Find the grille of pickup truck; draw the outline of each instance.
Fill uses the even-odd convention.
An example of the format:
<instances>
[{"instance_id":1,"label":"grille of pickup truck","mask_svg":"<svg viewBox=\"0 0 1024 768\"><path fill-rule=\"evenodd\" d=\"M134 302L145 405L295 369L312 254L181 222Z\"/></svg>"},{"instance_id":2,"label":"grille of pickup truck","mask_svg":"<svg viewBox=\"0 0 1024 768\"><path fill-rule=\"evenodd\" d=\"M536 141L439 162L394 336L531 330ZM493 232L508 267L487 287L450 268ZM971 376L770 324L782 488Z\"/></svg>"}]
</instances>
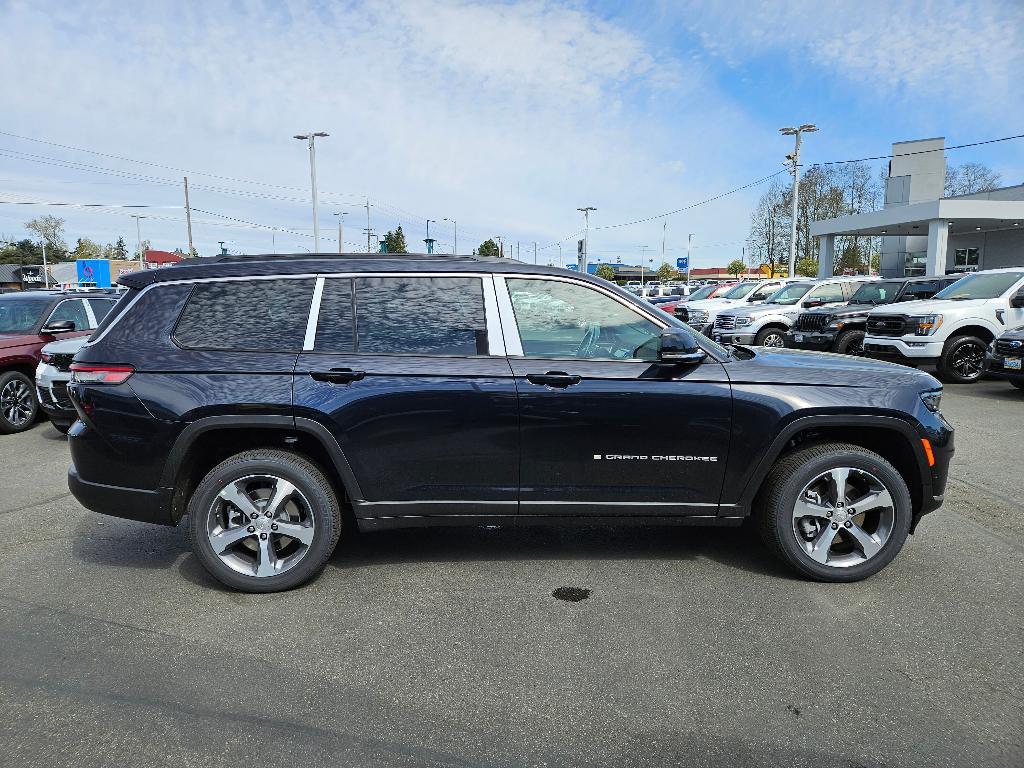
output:
<instances>
[{"instance_id":1,"label":"grille of pickup truck","mask_svg":"<svg viewBox=\"0 0 1024 768\"><path fill-rule=\"evenodd\" d=\"M885 336L896 337L903 336L907 331L906 327L907 323L903 316L880 315L869 317L867 323L867 334L875 336Z\"/></svg>"},{"instance_id":2,"label":"grille of pickup truck","mask_svg":"<svg viewBox=\"0 0 1024 768\"><path fill-rule=\"evenodd\" d=\"M719 315L716 319L714 325L714 330L732 330L735 326L735 316L731 315Z\"/></svg>"}]
</instances>

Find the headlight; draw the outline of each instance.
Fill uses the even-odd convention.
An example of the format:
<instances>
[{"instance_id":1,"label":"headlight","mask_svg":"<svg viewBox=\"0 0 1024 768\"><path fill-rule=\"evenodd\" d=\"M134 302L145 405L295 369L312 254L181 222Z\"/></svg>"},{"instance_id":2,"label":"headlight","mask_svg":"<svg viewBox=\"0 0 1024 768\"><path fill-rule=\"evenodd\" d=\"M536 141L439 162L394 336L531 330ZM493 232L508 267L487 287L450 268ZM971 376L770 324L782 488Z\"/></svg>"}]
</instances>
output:
<instances>
[{"instance_id":1,"label":"headlight","mask_svg":"<svg viewBox=\"0 0 1024 768\"><path fill-rule=\"evenodd\" d=\"M40 357L42 362L49 364L52 359L51 355L48 353L42 352Z\"/></svg>"},{"instance_id":2,"label":"headlight","mask_svg":"<svg viewBox=\"0 0 1024 768\"><path fill-rule=\"evenodd\" d=\"M829 329L836 330L841 329L845 324L843 321L839 320L834 316L829 316L826 321L827 323L826 327Z\"/></svg>"},{"instance_id":3,"label":"headlight","mask_svg":"<svg viewBox=\"0 0 1024 768\"><path fill-rule=\"evenodd\" d=\"M917 316L911 318L911 322L916 322L917 326L915 331L915 335L920 336L929 336L934 334L942 324L943 317L940 313L935 315Z\"/></svg>"},{"instance_id":4,"label":"headlight","mask_svg":"<svg viewBox=\"0 0 1024 768\"><path fill-rule=\"evenodd\" d=\"M752 323L752 318L748 317L738 317L735 321L735 327L741 327L749 325Z\"/></svg>"},{"instance_id":5,"label":"headlight","mask_svg":"<svg viewBox=\"0 0 1024 768\"><path fill-rule=\"evenodd\" d=\"M940 409L940 403L942 394L942 390L934 390L932 391L923 392L919 395L923 403L928 410L934 413L938 413Z\"/></svg>"}]
</instances>

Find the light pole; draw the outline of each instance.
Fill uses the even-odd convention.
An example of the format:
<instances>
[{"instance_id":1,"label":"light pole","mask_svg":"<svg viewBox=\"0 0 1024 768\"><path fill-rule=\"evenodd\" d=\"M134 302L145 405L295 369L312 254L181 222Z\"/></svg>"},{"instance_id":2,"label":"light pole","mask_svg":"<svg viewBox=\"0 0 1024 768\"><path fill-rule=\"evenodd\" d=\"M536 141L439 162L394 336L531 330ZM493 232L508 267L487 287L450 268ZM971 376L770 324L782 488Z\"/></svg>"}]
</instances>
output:
<instances>
[{"instance_id":1,"label":"light pole","mask_svg":"<svg viewBox=\"0 0 1024 768\"><path fill-rule=\"evenodd\" d=\"M140 270L145 269L144 256L142 248L140 221L143 217L139 215L132 215L136 219L137 229L137 247L139 252Z\"/></svg>"},{"instance_id":2,"label":"light pole","mask_svg":"<svg viewBox=\"0 0 1024 768\"><path fill-rule=\"evenodd\" d=\"M588 259L589 219L589 212L598 210L594 207L589 206L577 208L577 210L585 214L585 229L584 246L579 265L579 271L584 274L587 270Z\"/></svg>"},{"instance_id":3,"label":"light pole","mask_svg":"<svg viewBox=\"0 0 1024 768\"><path fill-rule=\"evenodd\" d=\"M322 132L311 132L307 134L299 134L294 136L295 139L308 141L310 161L311 189L313 219L314 239L314 250L319 253L318 198L317 193L315 155L315 138L321 138L328 137L329 134Z\"/></svg>"},{"instance_id":4,"label":"light pole","mask_svg":"<svg viewBox=\"0 0 1024 768\"><path fill-rule=\"evenodd\" d=\"M337 217L338 225L338 253L340 254L344 253L343 242L343 217L349 213L347 212L336 212L333 214Z\"/></svg>"},{"instance_id":5,"label":"light pole","mask_svg":"<svg viewBox=\"0 0 1024 768\"><path fill-rule=\"evenodd\" d=\"M792 221L788 276L792 279L795 275L798 205L799 183L799 162L802 139L802 133L816 132L818 128L813 124L803 124L798 127L785 127L778 130L783 135L795 135L795 148L793 153L785 156L791 163L791 171L793 175L792 198Z\"/></svg>"},{"instance_id":6,"label":"light pole","mask_svg":"<svg viewBox=\"0 0 1024 768\"><path fill-rule=\"evenodd\" d=\"M453 219L445 218L444 217L444 221L449 221L453 224L454 232L454 236L453 255L457 255L457 221Z\"/></svg>"},{"instance_id":7,"label":"light pole","mask_svg":"<svg viewBox=\"0 0 1024 768\"><path fill-rule=\"evenodd\" d=\"M646 251L649 246L643 245L638 246L641 250L641 284L640 295L643 299L645 290L645 279L644 275L645 265Z\"/></svg>"},{"instance_id":8,"label":"light pole","mask_svg":"<svg viewBox=\"0 0 1024 768\"><path fill-rule=\"evenodd\" d=\"M430 237L429 227L430 223L437 223L436 220L426 219L426 237L424 241L427 249L428 254L433 254L433 245L434 241Z\"/></svg>"},{"instance_id":9,"label":"light pole","mask_svg":"<svg viewBox=\"0 0 1024 768\"><path fill-rule=\"evenodd\" d=\"M691 264L690 264L692 244L693 237L693 233L689 233L688 237L687 246L687 260L686 281L688 285L690 281L690 274Z\"/></svg>"}]
</instances>

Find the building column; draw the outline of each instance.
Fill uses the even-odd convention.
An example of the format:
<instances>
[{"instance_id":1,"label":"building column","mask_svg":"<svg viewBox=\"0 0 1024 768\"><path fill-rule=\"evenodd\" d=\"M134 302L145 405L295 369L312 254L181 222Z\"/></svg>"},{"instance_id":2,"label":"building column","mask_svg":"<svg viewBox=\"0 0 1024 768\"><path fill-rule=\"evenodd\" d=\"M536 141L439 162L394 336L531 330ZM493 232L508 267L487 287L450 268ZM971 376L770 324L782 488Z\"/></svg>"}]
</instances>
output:
<instances>
[{"instance_id":1,"label":"building column","mask_svg":"<svg viewBox=\"0 0 1024 768\"><path fill-rule=\"evenodd\" d=\"M940 276L945 274L947 261L948 223L945 219L929 220L926 265L926 276Z\"/></svg>"},{"instance_id":2,"label":"building column","mask_svg":"<svg viewBox=\"0 0 1024 768\"><path fill-rule=\"evenodd\" d=\"M825 278L833 276L834 272L834 256L835 234L828 234L818 236L819 248L819 261L818 278Z\"/></svg>"}]
</instances>

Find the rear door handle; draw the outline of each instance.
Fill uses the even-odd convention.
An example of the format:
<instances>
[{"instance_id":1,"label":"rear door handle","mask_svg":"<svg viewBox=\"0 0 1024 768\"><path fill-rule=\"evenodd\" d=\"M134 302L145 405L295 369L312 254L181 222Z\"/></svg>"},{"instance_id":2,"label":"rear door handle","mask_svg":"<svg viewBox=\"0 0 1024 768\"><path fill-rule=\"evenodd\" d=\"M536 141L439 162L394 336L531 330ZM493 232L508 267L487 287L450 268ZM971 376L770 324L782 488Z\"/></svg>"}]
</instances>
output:
<instances>
[{"instance_id":1,"label":"rear door handle","mask_svg":"<svg viewBox=\"0 0 1024 768\"><path fill-rule=\"evenodd\" d=\"M334 368L324 371L309 371L309 376L315 380L324 382L340 384L346 384L363 379L365 376L365 371L356 371L349 368Z\"/></svg>"},{"instance_id":2,"label":"rear door handle","mask_svg":"<svg viewBox=\"0 0 1024 768\"><path fill-rule=\"evenodd\" d=\"M564 388L575 385L581 382L582 378L578 375L572 375L559 371L550 371L543 374L527 374L526 378L530 382L537 385L541 385L550 386L558 388Z\"/></svg>"}]
</instances>

